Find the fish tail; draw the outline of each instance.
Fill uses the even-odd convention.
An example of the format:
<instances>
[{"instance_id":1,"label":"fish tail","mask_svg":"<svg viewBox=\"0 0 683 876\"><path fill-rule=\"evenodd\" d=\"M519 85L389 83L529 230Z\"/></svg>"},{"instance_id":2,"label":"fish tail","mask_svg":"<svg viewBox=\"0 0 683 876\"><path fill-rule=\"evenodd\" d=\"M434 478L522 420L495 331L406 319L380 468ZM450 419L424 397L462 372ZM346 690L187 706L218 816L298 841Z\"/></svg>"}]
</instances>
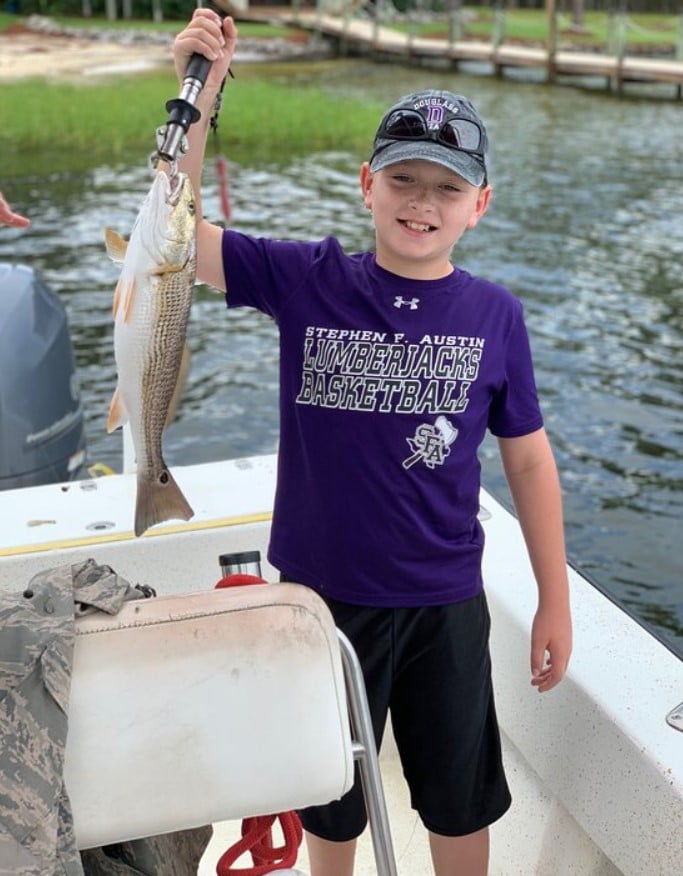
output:
<instances>
[{"instance_id":1,"label":"fish tail","mask_svg":"<svg viewBox=\"0 0 683 876\"><path fill-rule=\"evenodd\" d=\"M141 474L138 478L134 531L136 536L142 535L147 529L156 524L172 519L179 519L188 520L195 514L169 470L165 468L157 478L152 479L147 475Z\"/></svg>"}]
</instances>

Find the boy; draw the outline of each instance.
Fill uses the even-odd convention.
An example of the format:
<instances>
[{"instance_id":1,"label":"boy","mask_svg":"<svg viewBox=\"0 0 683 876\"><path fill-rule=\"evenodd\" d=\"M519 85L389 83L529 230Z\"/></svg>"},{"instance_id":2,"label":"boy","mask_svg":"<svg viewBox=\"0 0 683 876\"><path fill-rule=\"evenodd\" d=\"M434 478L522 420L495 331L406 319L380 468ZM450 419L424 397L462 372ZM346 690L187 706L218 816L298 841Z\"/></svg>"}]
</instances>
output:
<instances>
[{"instance_id":1,"label":"boy","mask_svg":"<svg viewBox=\"0 0 683 876\"><path fill-rule=\"evenodd\" d=\"M260 240L198 221L198 277L225 292L228 306L252 305L277 321L281 342L280 397L281 430L278 477L269 559L284 577L315 588L360 654L378 745L389 709L413 805L428 830L435 876L479 876L488 868L488 826L508 809L510 798L503 770L491 684L488 647L489 619L481 581L482 529L477 519L480 470L476 452L488 427L496 435L538 584L540 601L531 636L532 685L550 691L564 676L571 649L571 627L558 476L538 405L521 305L507 290L469 275L451 264L451 251L464 231L476 227L492 197L486 169L487 135L483 124L468 100L448 92L426 91L401 99L381 120L370 161L361 165L360 182L365 207L372 212L377 252L347 256L333 237L313 244ZM200 9L174 43L175 66L181 79L191 53L198 52L215 62L199 101L203 119L191 129L191 150L180 166L192 177L198 200L203 152L212 104L234 51L236 32L233 22ZM341 801L302 812L313 876L352 876L356 840L366 824L359 782Z\"/></svg>"}]
</instances>

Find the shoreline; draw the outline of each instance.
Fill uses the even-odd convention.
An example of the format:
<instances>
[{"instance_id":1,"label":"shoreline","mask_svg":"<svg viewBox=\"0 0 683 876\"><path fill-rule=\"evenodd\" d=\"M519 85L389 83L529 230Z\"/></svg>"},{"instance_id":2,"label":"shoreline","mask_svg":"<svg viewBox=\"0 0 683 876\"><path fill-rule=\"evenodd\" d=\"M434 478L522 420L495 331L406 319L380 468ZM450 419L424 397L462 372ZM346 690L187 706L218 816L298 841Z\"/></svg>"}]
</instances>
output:
<instances>
[{"instance_id":1,"label":"shoreline","mask_svg":"<svg viewBox=\"0 0 683 876\"><path fill-rule=\"evenodd\" d=\"M0 34L0 83L9 83L37 77L67 80L90 80L102 77L142 72L168 67L170 73L173 64L171 50L174 35L165 33L97 30L79 31L62 29L49 19L43 19L38 26L12 25ZM242 39L235 55L235 61L240 63L312 59L327 56L323 48L312 40L273 38Z\"/></svg>"},{"instance_id":2,"label":"shoreline","mask_svg":"<svg viewBox=\"0 0 683 876\"><path fill-rule=\"evenodd\" d=\"M47 78L65 81L91 81L110 76L126 75L172 67L171 47L175 34L167 31L63 27L48 16L32 15L25 19L11 24L0 33L0 83L11 83L30 78ZM314 33L293 29L287 37L240 37L234 59L239 63L256 63L319 60L334 56L333 46ZM537 44L524 40L508 40L510 46L529 46ZM629 52L635 59L643 55L643 51L631 46ZM581 53L582 48L574 46L574 50Z\"/></svg>"}]
</instances>

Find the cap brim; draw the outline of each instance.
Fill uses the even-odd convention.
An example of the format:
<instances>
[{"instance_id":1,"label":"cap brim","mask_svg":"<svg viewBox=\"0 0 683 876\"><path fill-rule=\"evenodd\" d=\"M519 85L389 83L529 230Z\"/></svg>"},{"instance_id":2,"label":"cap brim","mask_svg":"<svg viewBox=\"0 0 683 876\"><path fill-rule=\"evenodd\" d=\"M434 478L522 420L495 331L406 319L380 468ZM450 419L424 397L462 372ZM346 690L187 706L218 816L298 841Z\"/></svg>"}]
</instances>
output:
<instances>
[{"instance_id":1,"label":"cap brim","mask_svg":"<svg viewBox=\"0 0 683 876\"><path fill-rule=\"evenodd\" d=\"M412 140L408 141L396 141L381 149L372 159L370 165L370 171L375 172L402 161L421 160L439 164L459 175L472 185L479 186L483 184L486 178L486 171L480 160L470 154L446 147L430 141Z\"/></svg>"}]
</instances>

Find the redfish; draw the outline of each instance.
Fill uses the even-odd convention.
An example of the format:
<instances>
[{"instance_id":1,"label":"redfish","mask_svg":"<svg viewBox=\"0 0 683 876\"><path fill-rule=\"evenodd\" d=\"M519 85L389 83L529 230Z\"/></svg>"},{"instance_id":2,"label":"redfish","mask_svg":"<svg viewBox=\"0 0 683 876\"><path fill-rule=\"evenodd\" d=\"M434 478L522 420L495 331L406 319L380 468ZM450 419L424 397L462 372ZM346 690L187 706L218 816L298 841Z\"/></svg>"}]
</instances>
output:
<instances>
[{"instance_id":1,"label":"redfish","mask_svg":"<svg viewBox=\"0 0 683 876\"><path fill-rule=\"evenodd\" d=\"M180 372L196 271L196 222L194 196L190 179L182 172L173 177L158 169L150 190L137 217L128 243L110 228L105 231L107 252L114 261L124 263L114 296L114 344L118 383L111 402L106 431L111 432L126 422L130 424L137 465L137 491L134 530L137 537L152 526L170 519L190 519L194 513L164 461L162 450L162 435L171 410Z\"/></svg>"}]
</instances>

